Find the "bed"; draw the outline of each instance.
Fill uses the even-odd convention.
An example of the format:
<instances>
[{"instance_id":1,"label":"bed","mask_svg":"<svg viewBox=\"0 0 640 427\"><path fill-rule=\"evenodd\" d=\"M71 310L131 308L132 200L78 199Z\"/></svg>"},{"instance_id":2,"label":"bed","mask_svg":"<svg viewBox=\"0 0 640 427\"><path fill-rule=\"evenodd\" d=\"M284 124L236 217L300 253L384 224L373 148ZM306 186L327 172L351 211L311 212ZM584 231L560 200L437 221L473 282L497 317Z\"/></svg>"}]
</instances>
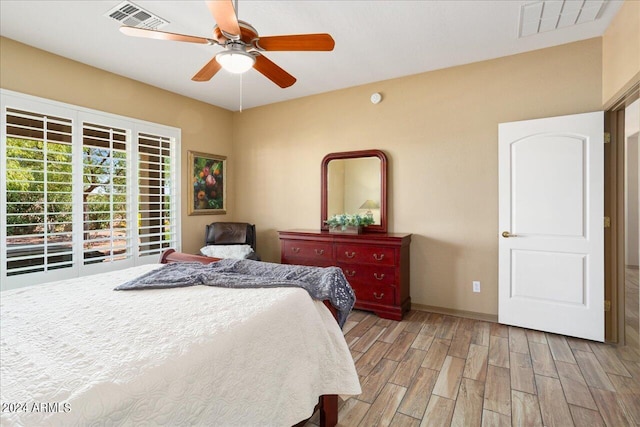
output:
<instances>
[{"instance_id":1,"label":"bed","mask_svg":"<svg viewBox=\"0 0 640 427\"><path fill-rule=\"evenodd\" d=\"M1 425L158 425L291 426L311 416L318 406L322 425L335 425L337 421L337 395L357 395L361 390L353 360L337 322L324 302L311 299L304 289L290 287L235 289L206 286L115 292L114 287L160 268L160 264L135 267L125 270L3 292L0 302L0 379ZM218 260L168 251L162 258L162 263L181 263L187 261L210 263Z\"/></svg>"}]
</instances>

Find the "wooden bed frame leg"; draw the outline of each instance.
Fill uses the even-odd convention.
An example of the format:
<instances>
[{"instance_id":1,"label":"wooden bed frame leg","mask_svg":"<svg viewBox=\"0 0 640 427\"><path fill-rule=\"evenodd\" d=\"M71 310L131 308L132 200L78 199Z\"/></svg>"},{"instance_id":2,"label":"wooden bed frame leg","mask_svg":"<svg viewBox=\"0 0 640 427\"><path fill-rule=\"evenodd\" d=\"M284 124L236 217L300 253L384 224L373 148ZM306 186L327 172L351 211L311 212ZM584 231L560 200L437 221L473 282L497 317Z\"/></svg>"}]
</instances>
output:
<instances>
[{"instance_id":1,"label":"wooden bed frame leg","mask_svg":"<svg viewBox=\"0 0 640 427\"><path fill-rule=\"evenodd\" d=\"M337 425L338 419L338 395L324 395L320 397L319 407L320 413L320 427L333 427Z\"/></svg>"}]
</instances>

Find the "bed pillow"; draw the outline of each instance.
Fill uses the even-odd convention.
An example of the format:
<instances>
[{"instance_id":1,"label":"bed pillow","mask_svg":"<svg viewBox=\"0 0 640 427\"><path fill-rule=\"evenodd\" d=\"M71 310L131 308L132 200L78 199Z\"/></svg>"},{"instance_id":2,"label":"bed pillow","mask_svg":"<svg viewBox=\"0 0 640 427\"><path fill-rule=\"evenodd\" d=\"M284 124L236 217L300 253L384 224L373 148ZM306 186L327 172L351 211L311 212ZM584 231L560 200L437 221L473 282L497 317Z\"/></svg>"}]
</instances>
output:
<instances>
[{"instance_id":1,"label":"bed pillow","mask_svg":"<svg viewBox=\"0 0 640 427\"><path fill-rule=\"evenodd\" d=\"M254 251L250 245L208 245L200 249L201 254L209 257L222 258L244 259L249 257Z\"/></svg>"}]
</instances>

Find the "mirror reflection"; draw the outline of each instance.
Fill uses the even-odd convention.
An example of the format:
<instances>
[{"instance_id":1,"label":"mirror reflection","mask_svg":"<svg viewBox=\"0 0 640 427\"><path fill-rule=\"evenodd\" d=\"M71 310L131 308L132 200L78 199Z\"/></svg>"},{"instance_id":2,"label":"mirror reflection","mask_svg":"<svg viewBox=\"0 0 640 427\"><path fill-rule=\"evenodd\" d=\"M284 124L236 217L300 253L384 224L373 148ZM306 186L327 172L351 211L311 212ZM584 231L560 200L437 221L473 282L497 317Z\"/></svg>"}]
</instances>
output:
<instances>
[{"instance_id":1,"label":"mirror reflection","mask_svg":"<svg viewBox=\"0 0 640 427\"><path fill-rule=\"evenodd\" d=\"M332 153L327 154L322 160L321 199L321 230L329 230L325 221L335 215L342 214L351 214L370 215L375 222L364 228L363 232L370 233L387 233L387 187L387 157L383 151L374 149L366 150Z\"/></svg>"},{"instance_id":2,"label":"mirror reflection","mask_svg":"<svg viewBox=\"0 0 640 427\"><path fill-rule=\"evenodd\" d=\"M370 215L374 218L374 224L381 224L380 214L381 180L380 172L381 170L380 159L376 157L364 157L360 158L334 159L328 163L327 178L327 211L328 217L338 214L347 213L353 214Z\"/></svg>"}]
</instances>

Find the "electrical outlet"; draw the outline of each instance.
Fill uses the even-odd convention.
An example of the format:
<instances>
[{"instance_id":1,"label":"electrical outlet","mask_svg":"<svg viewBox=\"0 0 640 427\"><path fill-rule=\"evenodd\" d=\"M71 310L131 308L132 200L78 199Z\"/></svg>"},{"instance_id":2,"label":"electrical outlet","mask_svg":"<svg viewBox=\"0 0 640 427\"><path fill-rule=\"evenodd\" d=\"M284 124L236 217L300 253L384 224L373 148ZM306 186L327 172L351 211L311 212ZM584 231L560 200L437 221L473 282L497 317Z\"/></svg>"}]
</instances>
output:
<instances>
[{"instance_id":1,"label":"electrical outlet","mask_svg":"<svg viewBox=\"0 0 640 427\"><path fill-rule=\"evenodd\" d=\"M472 282L473 286L473 292L478 293L482 290L481 289L480 281L474 281Z\"/></svg>"}]
</instances>

